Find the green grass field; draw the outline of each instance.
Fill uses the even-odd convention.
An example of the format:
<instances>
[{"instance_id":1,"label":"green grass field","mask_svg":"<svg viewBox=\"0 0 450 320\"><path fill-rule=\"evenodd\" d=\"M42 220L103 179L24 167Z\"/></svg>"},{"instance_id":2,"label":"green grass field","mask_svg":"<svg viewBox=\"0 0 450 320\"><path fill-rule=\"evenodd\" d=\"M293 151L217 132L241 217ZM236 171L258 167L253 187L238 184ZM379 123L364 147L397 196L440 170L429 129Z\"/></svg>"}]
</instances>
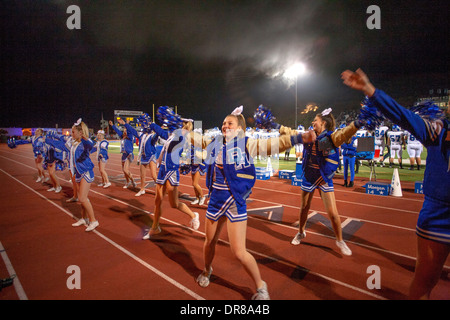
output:
<instances>
[{"instance_id":1,"label":"green grass field","mask_svg":"<svg viewBox=\"0 0 450 320\"><path fill-rule=\"evenodd\" d=\"M400 181L422 181L423 179L425 166L424 164L427 154L425 147L421 155L422 162L421 170L409 170L410 167L408 157L406 150L403 150L403 169L399 169L399 173ZM294 149L292 149L290 155L290 161L284 161L284 153L280 154L280 160L270 160L274 169L283 170L295 170L296 165ZM393 168L389 168L388 166L375 168L376 176L377 180L391 180L392 178L394 168L399 168L397 159L395 159ZM363 161L363 165L359 167L359 172L355 175L357 177L370 178L370 169L367 164L367 161ZM120 142L116 141L110 141L109 148L109 153L120 153ZM255 166L260 167L267 167L267 160L255 160ZM343 179L343 172L339 173L336 173L336 179ZM135 156L139 147L135 146ZM388 165L388 159L387 158L384 165Z\"/></svg>"}]
</instances>

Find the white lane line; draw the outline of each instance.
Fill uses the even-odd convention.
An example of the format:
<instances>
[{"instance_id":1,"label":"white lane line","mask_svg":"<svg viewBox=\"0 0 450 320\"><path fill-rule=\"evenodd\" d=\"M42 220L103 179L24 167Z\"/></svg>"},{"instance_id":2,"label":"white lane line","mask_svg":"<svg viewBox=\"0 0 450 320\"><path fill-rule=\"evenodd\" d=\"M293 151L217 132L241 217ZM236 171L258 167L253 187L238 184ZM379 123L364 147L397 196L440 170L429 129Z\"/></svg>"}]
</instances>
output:
<instances>
[{"instance_id":1,"label":"white lane line","mask_svg":"<svg viewBox=\"0 0 450 320\"><path fill-rule=\"evenodd\" d=\"M381 300L386 300L386 298L384 297L365 290L338 280L302 267L286 261L280 261L280 259L274 257L268 256L262 253L250 249L246 249L251 253L273 261L287 266L292 268L299 269L306 271L310 274L315 276L345 287L353 290ZM131 205L107 195L95 191L96 194L103 196L141 211L147 213L147 211ZM0 170L38 195L45 199L46 198L39 193L18 180L7 173L1 169ZM117 244L117 249L121 248L131 257L136 257L138 262L145 262L124 248ZM96 230L92 231L97 234L109 242L114 242ZM204 299L191 291L187 288L179 284L181 287L186 288L188 294L190 292L199 297L198 300L204 300ZM197 230L191 230L204 236L206 234ZM231 245L227 241L220 239L219 241L228 245ZM18 162L16 162L31 169L36 169L32 167ZM180 225L177 223L161 217L161 219ZM52 203L52 200L46 199L51 203ZM66 182L69 183L67 180L61 179ZM54 205L58 207L60 206L55 204ZM64 211L66 209L60 208ZM171 279L170 277L166 276L167 278Z\"/></svg>"},{"instance_id":2,"label":"white lane line","mask_svg":"<svg viewBox=\"0 0 450 320\"><path fill-rule=\"evenodd\" d=\"M17 294L20 300L28 300L28 298L15 271L9 258L0 240L0 253L6 266L8 272L10 277L15 276L13 283L14 286Z\"/></svg>"},{"instance_id":3,"label":"white lane line","mask_svg":"<svg viewBox=\"0 0 450 320\"><path fill-rule=\"evenodd\" d=\"M189 289L178 282L144 261L112 240L96 230L92 231L104 240L111 244L118 249L142 265L162 278L183 291L192 297L198 300L205 300L204 298ZM59 205L55 203L19 180L14 177L2 169L0 169L1 173L2 172L17 182L53 205L66 214L75 219L76 219L72 214L65 209ZM28 167L30 166L24 165Z\"/></svg>"}]
</instances>

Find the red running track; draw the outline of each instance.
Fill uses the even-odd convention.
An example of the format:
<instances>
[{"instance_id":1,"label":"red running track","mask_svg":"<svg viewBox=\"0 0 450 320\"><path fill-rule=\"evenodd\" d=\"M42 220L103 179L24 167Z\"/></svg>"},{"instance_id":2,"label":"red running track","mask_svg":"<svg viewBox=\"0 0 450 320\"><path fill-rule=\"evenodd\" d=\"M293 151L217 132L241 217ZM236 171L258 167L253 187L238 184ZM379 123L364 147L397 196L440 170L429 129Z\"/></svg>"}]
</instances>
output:
<instances>
[{"instance_id":1,"label":"red running track","mask_svg":"<svg viewBox=\"0 0 450 320\"><path fill-rule=\"evenodd\" d=\"M170 207L167 199L163 202L162 234L150 242L141 239L151 224L154 205L154 187L149 187L145 196L135 197L136 190L124 190L119 155L113 153L106 167L113 185L107 189L96 186L100 179L96 168L96 181L91 186L89 197L100 225L94 232L86 233L83 227L72 228L73 216L80 217L80 204L65 202L72 194L68 172L58 172L63 188L62 193L47 192L49 185L35 182L37 175L30 145L24 145L12 150L3 144L0 148L0 193L2 208L0 223L0 241L3 261L0 261L0 278L5 278L11 273L16 273L15 285L0 291L0 299L11 300L23 299L38 300L106 299L139 300L249 300L255 291L252 281L232 255L227 240L226 229L222 233L213 264L214 270L209 288L200 288L194 280L203 268L202 248L204 239L204 221L206 206L191 206L202 217L199 231L188 229L189 218ZM415 225L424 197L414 192L412 183L402 183L403 198L365 194L363 186L367 181L357 180L354 189L343 188L336 180L336 196L345 238L354 255L345 258L338 250L318 193L313 199L306 237L298 247L289 244L295 233L300 203L299 188L275 177L266 181L257 181L248 205L249 215L247 237L247 247L257 260L263 278L268 284L271 298L275 300L322 300L335 299L364 300L405 299L414 273L416 250ZM432 294L432 299L450 299L449 262L448 258L440 280ZM369 289L367 283L372 274L367 272L370 265L379 267L381 289ZM81 289L69 289L67 283L71 278L70 266L79 266ZM193 194L190 176L181 176L179 189L185 196ZM139 178L139 167L134 163L131 168L135 178ZM206 193L205 182L202 178L203 189ZM182 199L190 205L190 199Z\"/></svg>"}]
</instances>

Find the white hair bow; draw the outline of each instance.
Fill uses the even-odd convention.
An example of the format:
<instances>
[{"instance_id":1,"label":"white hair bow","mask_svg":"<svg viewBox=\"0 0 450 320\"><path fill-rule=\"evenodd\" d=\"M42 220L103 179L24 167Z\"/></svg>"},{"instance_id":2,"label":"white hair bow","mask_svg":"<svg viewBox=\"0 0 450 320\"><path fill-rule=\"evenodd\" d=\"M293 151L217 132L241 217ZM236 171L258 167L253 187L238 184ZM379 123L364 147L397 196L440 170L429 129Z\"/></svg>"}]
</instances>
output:
<instances>
[{"instance_id":1,"label":"white hair bow","mask_svg":"<svg viewBox=\"0 0 450 320\"><path fill-rule=\"evenodd\" d=\"M243 110L243 106L242 105L239 107L234 109L234 110L231 114L236 116L241 114Z\"/></svg>"},{"instance_id":2,"label":"white hair bow","mask_svg":"<svg viewBox=\"0 0 450 320\"><path fill-rule=\"evenodd\" d=\"M194 122L194 120L192 119L182 118L180 119L184 122Z\"/></svg>"},{"instance_id":3,"label":"white hair bow","mask_svg":"<svg viewBox=\"0 0 450 320\"><path fill-rule=\"evenodd\" d=\"M82 120L82 118L80 118L77 120L78 121L74 123L74 126L77 126L81 124Z\"/></svg>"},{"instance_id":4,"label":"white hair bow","mask_svg":"<svg viewBox=\"0 0 450 320\"><path fill-rule=\"evenodd\" d=\"M322 116L325 116L331 113L332 112L332 108L327 108L329 109L325 109L322 113L321 112Z\"/></svg>"}]
</instances>

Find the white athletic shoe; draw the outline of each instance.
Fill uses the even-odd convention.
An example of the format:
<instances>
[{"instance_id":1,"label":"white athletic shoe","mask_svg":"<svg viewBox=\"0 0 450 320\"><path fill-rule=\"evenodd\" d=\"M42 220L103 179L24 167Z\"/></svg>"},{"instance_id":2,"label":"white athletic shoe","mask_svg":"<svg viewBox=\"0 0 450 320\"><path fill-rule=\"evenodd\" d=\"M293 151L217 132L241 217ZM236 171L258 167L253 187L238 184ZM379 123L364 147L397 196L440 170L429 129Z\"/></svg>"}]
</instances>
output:
<instances>
[{"instance_id":1,"label":"white athletic shoe","mask_svg":"<svg viewBox=\"0 0 450 320\"><path fill-rule=\"evenodd\" d=\"M298 232L295 236L291 242L291 244L296 245L298 245L302 242L300 241L306 237L306 233L304 232L302 233Z\"/></svg>"},{"instance_id":2,"label":"white athletic shoe","mask_svg":"<svg viewBox=\"0 0 450 320\"><path fill-rule=\"evenodd\" d=\"M49 189L46 191L52 192L50 191L55 191L55 188L53 187Z\"/></svg>"},{"instance_id":3,"label":"white athletic shoe","mask_svg":"<svg viewBox=\"0 0 450 320\"><path fill-rule=\"evenodd\" d=\"M85 219L82 218L80 219L75 223L72 224L73 227L79 227L77 226L87 225L87 221L86 223Z\"/></svg>"},{"instance_id":4,"label":"white athletic shoe","mask_svg":"<svg viewBox=\"0 0 450 320\"><path fill-rule=\"evenodd\" d=\"M100 183L96 186L101 187L105 184L101 183Z\"/></svg>"},{"instance_id":5,"label":"white athletic shoe","mask_svg":"<svg viewBox=\"0 0 450 320\"><path fill-rule=\"evenodd\" d=\"M200 199L199 201L199 198L196 198L195 200L191 202L191 205L195 205L199 203Z\"/></svg>"},{"instance_id":6,"label":"white athletic shoe","mask_svg":"<svg viewBox=\"0 0 450 320\"><path fill-rule=\"evenodd\" d=\"M142 239L144 240L148 240L153 236L160 233L161 231L160 227L159 226L156 230L150 229L147 234L144 235Z\"/></svg>"},{"instance_id":7,"label":"white athletic shoe","mask_svg":"<svg viewBox=\"0 0 450 320\"><path fill-rule=\"evenodd\" d=\"M74 202L78 202L78 198L76 198L72 197L72 198L66 200L67 203Z\"/></svg>"},{"instance_id":8,"label":"white athletic shoe","mask_svg":"<svg viewBox=\"0 0 450 320\"><path fill-rule=\"evenodd\" d=\"M55 193L60 193L62 191L62 187L60 186L59 186L55 189Z\"/></svg>"},{"instance_id":9,"label":"white athletic shoe","mask_svg":"<svg viewBox=\"0 0 450 320\"><path fill-rule=\"evenodd\" d=\"M145 190L140 190L139 192L134 195L137 197L138 197L145 194Z\"/></svg>"},{"instance_id":10,"label":"white athletic shoe","mask_svg":"<svg viewBox=\"0 0 450 320\"><path fill-rule=\"evenodd\" d=\"M203 205L206 199L206 197L204 196L200 198L199 205Z\"/></svg>"},{"instance_id":11,"label":"white athletic shoe","mask_svg":"<svg viewBox=\"0 0 450 320\"><path fill-rule=\"evenodd\" d=\"M94 221L94 222L89 223L89 226L84 230L87 232L89 232L93 230L97 227L99 226L99 222L98 221Z\"/></svg>"},{"instance_id":12,"label":"white athletic shoe","mask_svg":"<svg viewBox=\"0 0 450 320\"><path fill-rule=\"evenodd\" d=\"M190 225L194 230L198 230L199 226L200 226L199 215L197 212L194 212L195 217L190 221Z\"/></svg>"},{"instance_id":13,"label":"white athletic shoe","mask_svg":"<svg viewBox=\"0 0 450 320\"><path fill-rule=\"evenodd\" d=\"M213 270L211 266L209 271L206 276L204 271L197 277L196 281L199 285L200 286L204 288L208 286L209 286L210 282L210 277L212 273Z\"/></svg>"},{"instance_id":14,"label":"white athletic shoe","mask_svg":"<svg viewBox=\"0 0 450 320\"><path fill-rule=\"evenodd\" d=\"M267 285L263 280L263 285L261 288L257 289L257 292L253 295L252 300L270 300L270 298L267 287Z\"/></svg>"},{"instance_id":15,"label":"white athletic shoe","mask_svg":"<svg viewBox=\"0 0 450 320\"><path fill-rule=\"evenodd\" d=\"M348 247L344 241L336 241L336 244L341 251L342 254L347 256L351 256L352 254L352 252Z\"/></svg>"},{"instance_id":16,"label":"white athletic shoe","mask_svg":"<svg viewBox=\"0 0 450 320\"><path fill-rule=\"evenodd\" d=\"M105 184L104 184L103 188L107 188L111 186L111 183L109 182Z\"/></svg>"},{"instance_id":17,"label":"white athletic shoe","mask_svg":"<svg viewBox=\"0 0 450 320\"><path fill-rule=\"evenodd\" d=\"M41 182L42 180L43 179L39 176L35 182Z\"/></svg>"}]
</instances>

